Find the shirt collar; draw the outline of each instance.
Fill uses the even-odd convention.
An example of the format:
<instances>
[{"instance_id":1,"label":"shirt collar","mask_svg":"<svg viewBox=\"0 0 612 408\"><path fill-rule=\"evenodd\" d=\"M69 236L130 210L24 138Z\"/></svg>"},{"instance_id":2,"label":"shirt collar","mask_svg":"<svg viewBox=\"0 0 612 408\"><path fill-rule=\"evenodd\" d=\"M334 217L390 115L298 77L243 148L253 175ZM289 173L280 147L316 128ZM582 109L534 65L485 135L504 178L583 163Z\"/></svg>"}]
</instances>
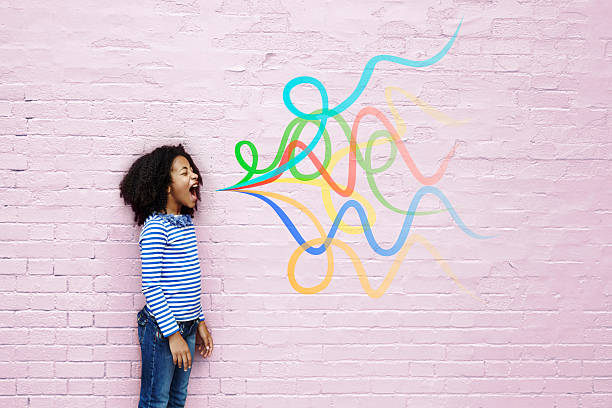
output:
<instances>
[{"instance_id":1,"label":"shirt collar","mask_svg":"<svg viewBox=\"0 0 612 408\"><path fill-rule=\"evenodd\" d=\"M167 220L171 224L175 226L181 227L193 225L192 218L189 214L181 214L177 215L171 214L166 214L156 211L154 211L152 215L158 215Z\"/></svg>"}]
</instances>

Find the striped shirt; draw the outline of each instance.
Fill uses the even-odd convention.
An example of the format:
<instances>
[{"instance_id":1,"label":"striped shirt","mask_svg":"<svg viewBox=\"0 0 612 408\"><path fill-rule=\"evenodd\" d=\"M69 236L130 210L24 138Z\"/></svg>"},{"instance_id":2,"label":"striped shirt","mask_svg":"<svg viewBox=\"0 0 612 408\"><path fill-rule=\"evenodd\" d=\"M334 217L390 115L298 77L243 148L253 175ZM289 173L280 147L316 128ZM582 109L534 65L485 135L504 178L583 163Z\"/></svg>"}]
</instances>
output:
<instances>
[{"instance_id":1,"label":"striped shirt","mask_svg":"<svg viewBox=\"0 0 612 408\"><path fill-rule=\"evenodd\" d=\"M201 287L201 273L197 247L197 240L193 223L190 215L186 214L177 215L154 212L145 221L139 239L142 269L142 291L145 297L147 306L154 316L164 336L167 337L180 330L176 321L186 321L198 318L204 320L200 299Z\"/></svg>"}]
</instances>

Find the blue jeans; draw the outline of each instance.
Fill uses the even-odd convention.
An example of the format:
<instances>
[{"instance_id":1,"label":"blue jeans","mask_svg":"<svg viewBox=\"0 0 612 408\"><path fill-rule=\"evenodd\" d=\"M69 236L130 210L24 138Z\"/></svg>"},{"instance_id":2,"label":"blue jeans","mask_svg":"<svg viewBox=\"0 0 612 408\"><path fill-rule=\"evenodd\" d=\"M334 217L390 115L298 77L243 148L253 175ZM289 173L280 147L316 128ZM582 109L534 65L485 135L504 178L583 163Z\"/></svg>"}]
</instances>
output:
<instances>
[{"instance_id":1,"label":"blue jeans","mask_svg":"<svg viewBox=\"0 0 612 408\"><path fill-rule=\"evenodd\" d=\"M184 407L191 368L186 371L174 364L168 341L163 335L154 317L146 306L137 313L138 327L138 336L141 348L142 364L140 398L138 408L175 408ZM181 334L187 343L193 360L195 360L195 347L196 335L199 319L195 319L187 322L177 322Z\"/></svg>"}]
</instances>

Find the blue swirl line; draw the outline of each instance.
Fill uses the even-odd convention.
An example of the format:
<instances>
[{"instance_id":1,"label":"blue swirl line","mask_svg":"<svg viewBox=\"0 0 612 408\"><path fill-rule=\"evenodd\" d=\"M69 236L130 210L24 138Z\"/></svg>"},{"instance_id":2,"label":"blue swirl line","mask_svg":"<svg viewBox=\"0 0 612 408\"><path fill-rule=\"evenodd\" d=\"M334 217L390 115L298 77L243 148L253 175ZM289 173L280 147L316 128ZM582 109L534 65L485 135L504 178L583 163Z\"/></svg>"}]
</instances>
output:
<instances>
[{"instance_id":1,"label":"blue swirl line","mask_svg":"<svg viewBox=\"0 0 612 408\"><path fill-rule=\"evenodd\" d=\"M464 223L454 209L448 199L438 188L431 186L423 186L416 193L411 202L399 235L394 245L388 249L381 248L374 237L365 211L360 203L355 200L348 200L339 210L323 244L317 247L307 245L305 240L287 214L273 201L267 197L256 193L244 191L238 191L238 192L256 197L262 200L272 207L285 225L293 237L300 246L304 246L306 251L313 255L323 254L336 234L340 223L346 211L350 208L354 208L357 212L369 245L378 254L384 256L390 256L396 254L403 246L406 241L411 228L415 212L422 197L427 194L434 194L442 201L458 226L468 235L477 239L486 239L495 237L497 235L480 235L470 230Z\"/></svg>"},{"instance_id":2,"label":"blue swirl line","mask_svg":"<svg viewBox=\"0 0 612 408\"><path fill-rule=\"evenodd\" d=\"M220 191L238 188L269 179L296 165L312 151L319 141L325 128L328 118L339 114L348 108L355 102L365 89L372 75L376 64L382 61L388 61L409 67L425 67L434 64L443 58L452 46L462 24L462 18L456 30L445 46L435 55L425 60L412 60L390 55L378 55L369 60L355 89L348 98L333 109L329 109L329 98L325 87L318 79L308 76L296 77L287 83L283 91L283 101L288 110L298 117L309 120L321 120L317 133L306 149L301 152L286 163L267 173L235 185L216 190ZM292 102L290 94L294 87L302 84L311 84L317 88L321 96L322 102L322 112L318 114L308 114L301 111Z\"/></svg>"}]
</instances>

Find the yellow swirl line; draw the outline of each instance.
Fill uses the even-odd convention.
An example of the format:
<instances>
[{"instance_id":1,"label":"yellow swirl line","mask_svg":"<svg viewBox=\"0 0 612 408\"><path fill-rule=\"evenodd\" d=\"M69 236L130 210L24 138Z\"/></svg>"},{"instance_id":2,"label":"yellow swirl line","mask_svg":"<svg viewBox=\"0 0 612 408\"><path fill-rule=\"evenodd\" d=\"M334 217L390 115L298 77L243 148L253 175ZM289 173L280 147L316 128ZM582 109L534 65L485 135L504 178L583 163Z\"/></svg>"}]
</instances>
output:
<instances>
[{"instance_id":1,"label":"yellow swirl line","mask_svg":"<svg viewBox=\"0 0 612 408\"><path fill-rule=\"evenodd\" d=\"M310 287L304 287L297 283L295 276L295 268L298 260L307 246L314 246L319 245L327 239L326 234L321 224L314 214L303 204L289 197L276 193L253 190L241 190L247 192L259 194L283 201L297 208L309 217L322 237L309 240L303 245L298 247L291 256L288 265L288 278L293 288L298 292L304 294L312 294L317 293L326 288L332 280L334 266L332 245L341 248L351 259L359 278L360 283L367 294L373 298L379 298L386 292L411 247L415 242L419 242L429 251L440 266L451 279L474 299L484 302L484 300L461 284L437 249L425 238L418 234L410 235L401 249L396 256L389 271L383 281L377 289L371 287L368 276L358 255L348 244L337 238L331 239L331 244L326 251L328 267L325 278L317 285Z\"/></svg>"},{"instance_id":2,"label":"yellow swirl line","mask_svg":"<svg viewBox=\"0 0 612 408\"><path fill-rule=\"evenodd\" d=\"M406 125L402 118L399 114L393 102L392 93L396 91L400 92L421 109L435 120L451 126L458 126L469 122L469 120L456 120L443 113L402 88L394 87L387 87L385 90L385 97L388 105L391 111L397 126L398 135L403 136L406 130Z\"/></svg>"},{"instance_id":3,"label":"yellow swirl line","mask_svg":"<svg viewBox=\"0 0 612 408\"><path fill-rule=\"evenodd\" d=\"M314 186L321 188L322 198L325 209L329 217L332 221L336 218L337 212L331 198L331 188L328 183L321 179L317 179L308 181L304 181L293 178L280 178L274 182L304 184ZM373 207L367 199L354 190L350 197L362 204L366 211L368 218L369 226L372 227L376 220L376 212ZM348 146L334 153L328 166L328 171L330 174L339 161L348 154L350 147ZM342 231L349 234L359 234L363 233L363 225L355 226L348 225L343 221L341 221L338 228ZM388 139L382 140L379 139L372 144L377 145L384 143L390 143ZM358 148L366 148L367 142L358 143ZM345 186L338 183L339 188L345 188Z\"/></svg>"},{"instance_id":4,"label":"yellow swirl line","mask_svg":"<svg viewBox=\"0 0 612 408\"><path fill-rule=\"evenodd\" d=\"M402 88L394 87L387 87L385 90L385 96L388 105L392 113L397 126L398 133L401 137L406 131L406 125L394 104L392 96L393 91L397 91L401 93L417 106L436 120L445 124L453 126L464 124L469 122L469 120L456 120L448 116L443 113ZM274 182L303 184L320 187L324 206L329 218L333 221L337 214L336 210L331 198L331 188L325 181L318 179L308 181L304 181L293 178L280 178ZM355 192L349 196L362 204L366 210L371 227L375 224L376 218L376 213L373 207L366 198ZM334 153L327 168L330 175L338 162L349 154L350 146L347 146ZM349 234L359 234L363 233L363 227L361 224L357 225L348 225L342 220L338 227L342 231ZM373 147L385 143L392 143L392 139L379 139L373 142ZM363 142L358 144L359 149L366 148L368 143ZM340 188L345 189L346 185L338 184Z\"/></svg>"}]
</instances>

